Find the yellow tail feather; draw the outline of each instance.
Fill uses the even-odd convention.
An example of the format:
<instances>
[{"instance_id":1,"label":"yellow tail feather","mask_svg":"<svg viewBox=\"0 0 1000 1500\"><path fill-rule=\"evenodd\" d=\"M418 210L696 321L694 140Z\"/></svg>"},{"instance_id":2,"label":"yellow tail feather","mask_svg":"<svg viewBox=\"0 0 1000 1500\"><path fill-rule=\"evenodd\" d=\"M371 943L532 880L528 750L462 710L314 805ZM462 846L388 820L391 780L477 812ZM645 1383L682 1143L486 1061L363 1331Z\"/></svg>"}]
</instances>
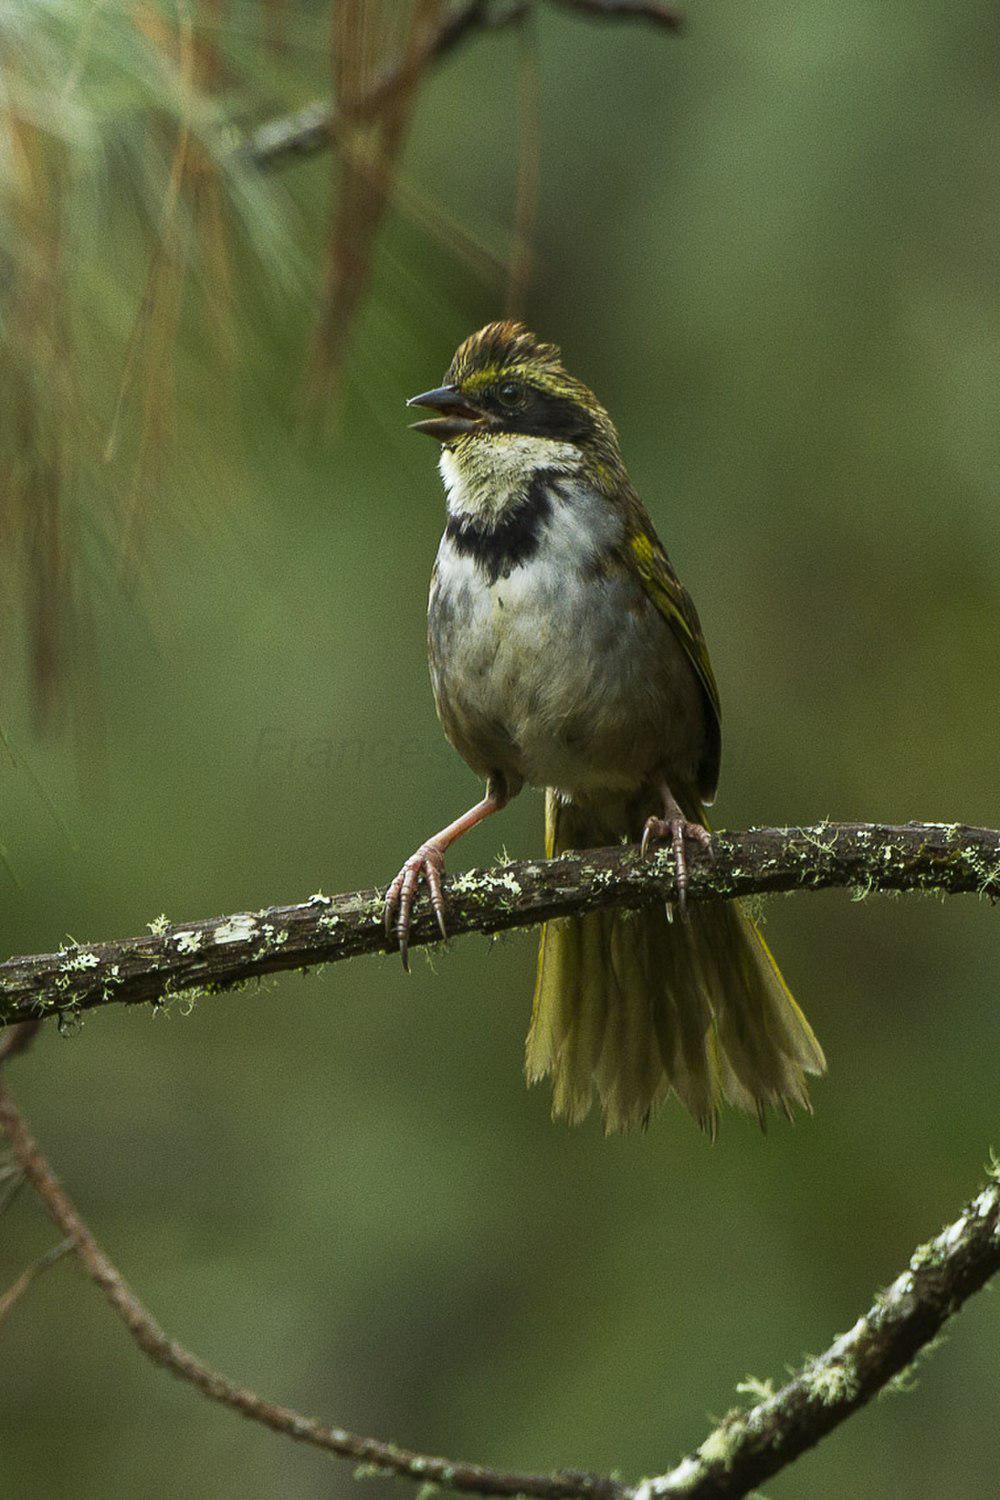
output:
<instances>
[{"instance_id":1,"label":"yellow tail feather","mask_svg":"<svg viewBox=\"0 0 1000 1500\"><path fill-rule=\"evenodd\" d=\"M763 1119L767 1105L790 1112L793 1104L809 1109L805 1075L823 1073L826 1064L819 1043L788 989L756 925L732 902L693 902L689 921L670 922L662 906L635 911L602 911L546 924L542 930L531 1024L526 1045L526 1070L529 1083L552 1076L554 1116L575 1124L587 1115L596 1091L608 1133L645 1124L653 1110L672 1089L702 1127L714 1135L722 1099ZM560 803L550 790L546 803L547 855L637 837L642 823L638 808L609 803L595 809Z\"/></svg>"}]
</instances>

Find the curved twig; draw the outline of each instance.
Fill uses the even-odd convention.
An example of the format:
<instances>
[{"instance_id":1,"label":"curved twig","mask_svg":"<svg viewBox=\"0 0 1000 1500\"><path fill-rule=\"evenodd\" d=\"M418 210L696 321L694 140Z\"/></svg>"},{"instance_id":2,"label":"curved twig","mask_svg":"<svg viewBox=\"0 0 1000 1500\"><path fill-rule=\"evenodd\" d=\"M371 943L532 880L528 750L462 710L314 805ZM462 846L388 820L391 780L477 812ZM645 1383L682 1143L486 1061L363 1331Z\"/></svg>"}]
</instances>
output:
<instances>
[{"instance_id":1,"label":"curved twig","mask_svg":"<svg viewBox=\"0 0 1000 1500\"><path fill-rule=\"evenodd\" d=\"M5 1085L0 1080L0 1127L6 1134L15 1158L55 1225L71 1243L86 1272L100 1289L141 1350L154 1362L196 1388L204 1396L279 1433L379 1471L454 1490L489 1496L528 1496L543 1500L624 1500L628 1488L613 1478L580 1473L532 1474L509 1472L421 1453L325 1424L268 1400L248 1388L234 1384L166 1334L105 1253L60 1184Z\"/></svg>"},{"instance_id":2,"label":"curved twig","mask_svg":"<svg viewBox=\"0 0 1000 1500\"><path fill-rule=\"evenodd\" d=\"M170 925L165 917L149 924L150 935L111 942L69 945L57 953L11 959L0 965L0 1024L65 1015L113 1003L165 1002L175 995L210 995L264 975L395 949L382 924L382 893L377 889L328 897L319 892L304 903ZM733 897L844 886L860 893L878 890L976 893L994 898L1000 891L1000 831L953 824L823 824L811 827L715 833L709 854L692 845L689 854L689 900ZM636 848L621 846L566 856L556 861L523 861L455 876L446 883L450 934L494 933L610 906L638 907L676 898L673 858L667 850L643 861ZM410 936L410 947L441 941L428 903L419 900Z\"/></svg>"},{"instance_id":3,"label":"curved twig","mask_svg":"<svg viewBox=\"0 0 1000 1500\"><path fill-rule=\"evenodd\" d=\"M774 1395L767 1389L752 1410L732 1412L695 1452L668 1473L631 1487L614 1477L567 1470L548 1475L505 1471L425 1454L319 1422L235 1384L168 1337L106 1255L57 1180L14 1101L0 1079L0 1128L6 1133L16 1161L52 1219L146 1356L214 1401L277 1432L382 1472L453 1490L487 1496L527 1496L542 1500L693 1500L737 1500L786 1466L908 1369L920 1351L930 1347L947 1319L1000 1268L1000 1183L995 1177L966 1207L959 1218L912 1254L909 1265L856 1323Z\"/></svg>"}]
</instances>

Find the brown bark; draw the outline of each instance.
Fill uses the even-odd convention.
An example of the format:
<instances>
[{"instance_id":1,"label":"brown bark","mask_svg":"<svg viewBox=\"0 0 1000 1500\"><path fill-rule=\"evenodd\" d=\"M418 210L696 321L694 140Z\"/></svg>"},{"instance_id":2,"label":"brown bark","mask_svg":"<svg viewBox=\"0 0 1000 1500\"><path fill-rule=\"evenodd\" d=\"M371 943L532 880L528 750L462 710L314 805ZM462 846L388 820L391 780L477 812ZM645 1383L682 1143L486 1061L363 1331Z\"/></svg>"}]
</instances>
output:
<instances>
[{"instance_id":1,"label":"brown bark","mask_svg":"<svg viewBox=\"0 0 1000 1500\"><path fill-rule=\"evenodd\" d=\"M395 939L384 934L381 889L329 896L317 894L304 903L175 924L152 923L149 935L109 942L73 945L56 953L11 959L0 965L0 1024L70 1014L113 1003L165 1002L174 996L213 994L267 974L394 950ZM715 833L709 854L694 845L689 850L689 900L842 887L861 893L878 890L971 893L994 898L1000 890L1000 831L953 824L822 824L812 827ZM494 933L610 906L638 907L677 896L672 857L666 848L644 861L635 847L618 847L569 855L555 861L519 861L488 870L465 872L446 881L449 934ZM422 896L415 907L410 948L441 940L428 903Z\"/></svg>"}]
</instances>

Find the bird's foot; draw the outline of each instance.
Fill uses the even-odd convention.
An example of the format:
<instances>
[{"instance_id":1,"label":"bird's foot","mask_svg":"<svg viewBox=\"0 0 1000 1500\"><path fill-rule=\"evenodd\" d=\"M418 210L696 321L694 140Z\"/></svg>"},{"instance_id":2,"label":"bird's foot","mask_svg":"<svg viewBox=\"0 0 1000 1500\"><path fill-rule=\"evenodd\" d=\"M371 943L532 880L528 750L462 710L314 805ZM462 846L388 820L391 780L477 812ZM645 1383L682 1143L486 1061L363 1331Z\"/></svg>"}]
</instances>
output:
<instances>
[{"instance_id":1,"label":"bird's foot","mask_svg":"<svg viewBox=\"0 0 1000 1500\"><path fill-rule=\"evenodd\" d=\"M705 827L682 816L675 816L668 819L651 816L645 822L640 848L642 857L649 857L651 843L670 840L673 850L677 889L677 905L682 914L686 914L687 904L688 871L685 841L689 839L698 843L705 852L711 852L711 835Z\"/></svg>"},{"instance_id":2,"label":"bird's foot","mask_svg":"<svg viewBox=\"0 0 1000 1500\"><path fill-rule=\"evenodd\" d=\"M413 905L422 875L426 883L437 924L443 939L448 937L445 920L445 903L442 882L444 871L444 851L432 840L422 845L405 863L386 891L384 905L384 919L387 937L395 929L404 970L409 971L409 935Z\"/></svg>"}]
</instances>

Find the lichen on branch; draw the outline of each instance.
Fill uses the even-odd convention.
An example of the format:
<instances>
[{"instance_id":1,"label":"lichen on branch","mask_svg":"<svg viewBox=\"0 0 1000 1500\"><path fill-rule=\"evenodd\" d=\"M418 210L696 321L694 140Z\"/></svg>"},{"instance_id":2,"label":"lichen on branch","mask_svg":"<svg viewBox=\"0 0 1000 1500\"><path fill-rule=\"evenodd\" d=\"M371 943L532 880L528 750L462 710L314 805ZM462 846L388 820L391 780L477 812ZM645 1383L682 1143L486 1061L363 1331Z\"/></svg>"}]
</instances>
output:
<instances>
[{"instance_id":1,"label":"lichen on branch","mask_svg":"<svg viewBox=\"0 0 1000 1500\"><path fill-rule=\"evenodd\" d=\"M214 994L270 974L394 950L396 941L384 931L380 888L332 896L316 893L303 903L180 923L157 917L146 935L111 942L71 944L54 953L11 959L0 965L0 1024L54 1016L65 1018L106 1004L164 1003L174 997ZM921 823L898 825L824 823L809 827L755 829L715 833L709 853L693 846L689 853L689 900L724 899L839 887L861 894L882 890L977 894L994 899L1000 892L1000 831L955 824ZM667 848L644 860L633 846L569 854L557 860L520 861L462 873L446 882L449 932L455 937L472 932L490 934L612 906L637 908L677 898L673 859ZM428 903L421 897L415 910L410 947L441 941Z\"/></svg>"}]
</instances>

